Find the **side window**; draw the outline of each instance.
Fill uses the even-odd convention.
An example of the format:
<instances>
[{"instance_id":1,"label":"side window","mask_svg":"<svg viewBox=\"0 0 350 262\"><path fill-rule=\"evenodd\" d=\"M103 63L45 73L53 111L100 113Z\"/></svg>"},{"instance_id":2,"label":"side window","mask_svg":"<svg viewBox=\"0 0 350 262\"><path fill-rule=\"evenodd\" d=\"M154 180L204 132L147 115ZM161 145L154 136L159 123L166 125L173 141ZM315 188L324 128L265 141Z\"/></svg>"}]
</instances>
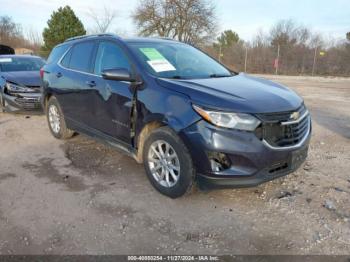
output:
<instances>
[{"instance_id":1,"label":"side window","mask_svg":"<svg viewBox=\"0 0 350 262\"><path fill-rule=\"evenodd\" d=\"M65 67L69 68L69 65L72 52L72 48L71 51L70 49L61 61L61 65Z\"/></svg>"},{"instance_id":2,"label":"side window","mask_svg":"<svg viewBox=\"0 0 350 262\"><path fill-rule=\"evenodd\" d=\"M124 68L129 70L130 72L130 64L127 57L124 52L118 45L108 41L105 42L101 42L99 45L96 57L94 69L94 73L101 76L101 72L106 69Z\"/></svg>"},{"instance_id":3,"label":"side window","mask_svg":"<svg viewBox=\"0 0 350 262\"><path fill-rule=\"evenodd\" d=\"M90 59L93 51L94 46L94 42L82 42L84 43L79 43L73 46L71 53L70 58L69 68L85 72L89 72L90 63Z\"/></svg>"},{"instance_id":4,"label":"side window","mask_svg":"<svg viewBox=\"0 0 350 262\"><path fill-rule=\"evenodd\" d=\"M58 62L58 61L66 51L68 49L69 45L61 45L56 47L55 47L51 52L47 60L47 64L55 63Z\"/></svg>"}]
</instances>

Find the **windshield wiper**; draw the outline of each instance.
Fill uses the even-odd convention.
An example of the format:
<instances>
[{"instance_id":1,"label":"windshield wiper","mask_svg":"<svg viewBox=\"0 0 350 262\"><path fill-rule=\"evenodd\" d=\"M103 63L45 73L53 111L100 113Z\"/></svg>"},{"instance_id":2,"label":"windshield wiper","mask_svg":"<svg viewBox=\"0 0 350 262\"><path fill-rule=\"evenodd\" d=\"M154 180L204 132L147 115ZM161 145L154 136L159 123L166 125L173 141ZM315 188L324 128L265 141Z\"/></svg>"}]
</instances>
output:
<instances>
[{"instance_id":1,"label":"windshield wiper","mask_svg":"<svg viewBox=\"0 0 350 262\"><path fill-rule=\"evenodd\" d=\"M221 74L213 74L209 75L210 78L214 78L229 77L233 75Z\"/></svg>"},{"instance_id":2,"label":"windshield wiper","mask_svg":"<svg viewBox=\"0 0 350 262\"><path fill-rule=\"evenodd\" d=\"M168 78L173 79L182 79L184 78L178 75L176 75Z\"/></svg>"}]
</instances>

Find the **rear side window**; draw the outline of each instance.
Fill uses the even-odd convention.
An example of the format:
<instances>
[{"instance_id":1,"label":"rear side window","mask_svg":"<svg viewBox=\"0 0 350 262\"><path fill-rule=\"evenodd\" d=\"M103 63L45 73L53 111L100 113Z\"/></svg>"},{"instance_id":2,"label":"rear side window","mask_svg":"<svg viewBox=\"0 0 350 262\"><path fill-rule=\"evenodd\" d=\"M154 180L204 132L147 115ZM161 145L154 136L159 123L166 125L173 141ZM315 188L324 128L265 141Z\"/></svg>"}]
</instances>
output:
<instances>
[{"instance_id":1,"label":"rear side window","mask_svg":"<svg viewBox=\"0 0 350 262\"><path fill-rule=\"evenodd\" d=\"M71 56L72 52L72 48L71 51L70 49L61 61L60 64L63 66L68 68L69 66Z\"/></svg>"},{"instance_id":2,"label":"rear side window","mask_svg":"<svg viewBox=\"0 0 350 262\"><path fill-rule=\"evenodd\" d=\"M112 69L121 68L128 69L130 72L130 64L127 57L124 52L118 45L108 41L105 41L100 43L98 48L94 69L94 73L101 76L101 72L106 69Z\"/></svg>"},{"instance_id":3,"label":"rear side window","mask_svg":"<svg viewBox=\"0 0 350 262\"><path fill-rule=\"evenodd\" d=\"M72 51L70 55L70 59L69 68L74 69L79 71L88 72L90 71L90 61L94 46L94 42L82 42L84 43L79 43L73 46Z\"/></svg>"},{"instance_id":4,"label":"rear side window","mask_svg":"<svg viewBox=\"0 0 350 262\"><path fill-rule=\"evenodd\" d=\"M59 62L58 61L66 51L69 47L69 45L61 45L56 47L51 51L51 52L47 60L47 64L55 63Z\"/></svg>"}]
</instances>

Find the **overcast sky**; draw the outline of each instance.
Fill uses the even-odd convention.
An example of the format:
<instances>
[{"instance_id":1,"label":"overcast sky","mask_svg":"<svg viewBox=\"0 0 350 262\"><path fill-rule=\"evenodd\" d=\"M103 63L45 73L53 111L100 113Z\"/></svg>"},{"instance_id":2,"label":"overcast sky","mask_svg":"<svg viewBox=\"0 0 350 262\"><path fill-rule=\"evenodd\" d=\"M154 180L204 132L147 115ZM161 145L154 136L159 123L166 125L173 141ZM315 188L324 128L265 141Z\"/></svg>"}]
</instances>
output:
<instances>
[{"instance_id":1,"label":"overcast sky","mask_svg":"<svg viewBox=\"0 0 350 262\"><path fill-rule=\"evenodd\" d=\"M327 37L333 37L338 39L345 38L346 32L350 31L350 0L252 0L216 0L217 11L217 15L219 19L220 30L231 29L237 32L242 39L251 40L252 36L260 29L266 32L277 20L284 19L293 19L299 23L309 27L314 31L322 33ZM101 14L104 6L116 10L118 17L114 22L109 31L116 32L116 31L129 36L135 35L135 30L130 16L132 12L137 4L138 0L77 0L73 1L65 0L0 0L0 15L9 15L18 23L22 24L24 29L31 28L41 32L46 25L47 20L50 18L50 14L60 6L70 5L81 20L86 28L86 29L93 28L93 23L87 14L91 8Z\"/></svg>"}]
</instances>

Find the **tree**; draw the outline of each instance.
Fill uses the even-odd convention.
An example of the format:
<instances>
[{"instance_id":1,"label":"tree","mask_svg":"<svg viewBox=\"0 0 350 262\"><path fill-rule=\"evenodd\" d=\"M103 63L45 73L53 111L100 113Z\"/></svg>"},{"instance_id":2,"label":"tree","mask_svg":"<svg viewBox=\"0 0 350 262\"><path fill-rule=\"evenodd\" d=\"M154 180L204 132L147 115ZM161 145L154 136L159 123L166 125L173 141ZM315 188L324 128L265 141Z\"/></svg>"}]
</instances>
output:
<instances>
[{"instance_id":1,"label":"tree","mask_svg":"<svg viewBox=\"0 0 350 262\"><path fill-rule=\"evenodd\" d=\"M279 53L279 72L286 74L290 74L290 72L298 72L303 74L305 70L308 65L306 64L308 48L308 44L311 38L311 34L309 29L294 22L294 21L290 19L288 20L281 20L271 27L269 39L271 43L271 47L277 58Z\"/></svg>"},{"instance_id":2,"label":"tree","mask_svg":"<svg viewBox=\"0 0 350 262\"><path fill-rule=\"evenodd\" d=\"M7 16L1 16L0 19L0 39L1 43L6 44L12 45L17 44L13 42L18 42L19 39L23 40L21 27L13 21L11 17Z\"/></svg>"},{"instance_id":3,"label":"tree","mask_svg":"<svg viewBox=\"0 0 350 262\"><path fill-rule=\"evenodd\" d=\"M95 28L93 29L93 33L106 33L113 21L116 17L116 11L112 9L108 9L107 7L104 7L103 15L100 16L92 9L91 8L88 14L92 19L95 23Z\"/></svg>"},{"instance_id":4,"label":"tree","mask_svg":"<svg viewBox=\"0 0 350 262\"><path fill-rule=\"evenodd\" d=\"M227 30L223 32L222 32L220 36L217 39L218 43L214 45L218 45L222 47L223 48L231 47L239 41L240 39L237 33L232 31L233 30Z\"/></svg>"},{"instance_id":5,"label":"tree","mask_svg":"<svg viewBox=\"0 0 350 262\"><path fill-rule=\"evenodd\" d=\"M232 61L235 61L235 67L239 63L242 58L241 55L245 53L240 51L245 47L243 46L244 42L240 40L238 34L231 30L226 30L218 37L217 38L217 42L213 44L214 49L216 52L218 56L218 60L227 64L236 70L237 66L235 68L231 66Z\"/></svg>"},{"instance_id":6,"label":"tree","mask_svg":"<svg viewBox=\"0 0 350 262\"><path fill-rule=\"evenodd\" d=\"M216 26L215 6L209 0L139 0L139 3L132 17L139 31L139 34L145 36L156 36L173 38L183 42L194 44L199 44L204 42L213 36Z\"/></svg>"},{"instance_id":7,"label":"tree","mask_svg":"<svg viewBox=\"0 0 350 262\"><path fill-rule=\"evenodd\" d=\"M69 6L64 6L66 7L61 7L56 11L53 12L50 19L47 21L48 27L45 28L43 32L44 48L46 51L50 51L56 45L64 41L68 38L81 35L85 35L86 31L82 23Z\"/></svg>"},{"instance_id":8,"label":"tree","mask_svg":"<svg viewBox=\"0 0 350 262\"><path fill-rule=\"evenodd\" d=\"M42 36L37 30L32 27L28 27L25 31L25 36L28 41L33 45L35 46L39 46L39 48L42 44Z\"/></svg>"},{"instance_id":9,"label":"tree","mask_svg":"<svg viewBox=\"0 0 350 262\"><path fill-rule=\"evenodd\" d=\"M291 20L280 20L271 28L270 33L271 45L275 47L279 46L277 45L283 46L287 48L296 44L297 43L297 39L298 29L294 22Z\"/></svg>"},{"instance_id":10,"label":"tree","mask_svg":"<svg viewBox=\"0 0 350 262\"><path fill-rule=\"evenodd\" d=\"M349 31L346 35L347 40L350 41L350 33Z\"/></svg>"}]
</instances>

